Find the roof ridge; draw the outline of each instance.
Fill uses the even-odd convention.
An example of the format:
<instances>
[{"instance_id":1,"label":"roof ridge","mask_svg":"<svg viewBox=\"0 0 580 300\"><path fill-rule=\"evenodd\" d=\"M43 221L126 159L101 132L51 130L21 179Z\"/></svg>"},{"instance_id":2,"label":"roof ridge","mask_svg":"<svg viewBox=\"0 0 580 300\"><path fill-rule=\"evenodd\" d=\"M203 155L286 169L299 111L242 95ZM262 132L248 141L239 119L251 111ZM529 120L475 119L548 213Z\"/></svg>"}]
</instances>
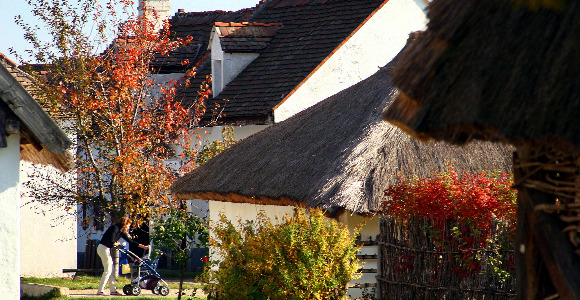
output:
<instances>
[{"instance_id":1,"label":"roof ridge","mask_svg":"<svg viewBox=\"0 0 580 300\"><path fill-rule=\"evenodd\" d=\"M16 68L18 68L18 64L9 58L4 54L1 51L0 53L0 58L1 58L9 64Z\"/></svg>"},{"instance_id":2,"label":"roof ridge","mask_svg":"<svg viewBox=\"0 0 580 300\"><path fill-rule=\"evenodd\" d=\"M277 23L271 23L251 22L216 22L215 21L214 26L281 26L284 24L279 22Z\"/></svg>"},{"instance_id":3,"label":"roof ridge","mask_svg":"<svg viewBox=\"0 0 580 300\"><path fill-rule=\"evenodd\" d=\"M255 6L255 10L254 11L247 19L249 21L253 20L254 19L259 16L262 12L268 5L269 3L273 1L274 0L260 0L260 2Z\"/></svg>"},{"instance_id":4,"label":"roof ridge","mask_svg":"<svg viewBox=\"0 0 580 300\"><path fill-rule=\"evenodd\" d=\"M204 11L196 11L186 12L182 9L180 9L173 15L176 16L195 16L199 15L201 16L217 14L228 15L226 14L236 13L253 10L255 8L253 7L249 8L243 8L239 10L231 11L222 10Z\"/></svg>"}]
</instances>

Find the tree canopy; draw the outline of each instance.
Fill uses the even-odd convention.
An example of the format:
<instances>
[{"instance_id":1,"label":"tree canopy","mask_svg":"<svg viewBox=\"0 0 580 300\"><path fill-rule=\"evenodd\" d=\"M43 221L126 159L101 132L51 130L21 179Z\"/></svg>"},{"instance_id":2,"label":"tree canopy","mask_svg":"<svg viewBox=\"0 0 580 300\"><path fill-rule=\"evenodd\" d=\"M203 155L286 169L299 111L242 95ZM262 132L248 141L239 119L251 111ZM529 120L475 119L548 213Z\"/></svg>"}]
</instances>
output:
<instances>
[{"instance_id":1,"label":"tree canopy","mask_svg":"<svg viewBox=\"0 0 580 300\"><path fill-rule=\"evenodd\" d=\"M184 107L174 96L178 88L187 84L187 80L171 80L163 84L155 81L155 70L151 66L153 61L188 43L191 39L172 38L167 21L161 30L154 29L158 18L154 10L140 16L133 11L133 2L129 0L110 0L103 4L95 0L68 1L64 0L27 0L33 9L34 16L40 20L52 38L47 41L40 40L36 34L38 28L17 17L17 21L26 31L25 38L34 46L30 52L38 64L29 64L27 70L36 77L38 86L37 97L53 116L58 116L61 124L69 134L76 136L76 184L63 184L51 174L37 172L28 184L31 195L44 201L58 201L67 208L79 203L95 215L85 214L84 221L87 226L94 221L103 222L106 214L114 218L124 215L147 219L171 206L171 198L168 194L169 186L174 179L195 167L196 151L193 133L205 108L204 102L211 92L207 82L200 89L198 99L189 107ZM195 75L195 67L185 74L186 78ZM41 179L47 184L38 184Z\"/></svg>"}]
</instances>

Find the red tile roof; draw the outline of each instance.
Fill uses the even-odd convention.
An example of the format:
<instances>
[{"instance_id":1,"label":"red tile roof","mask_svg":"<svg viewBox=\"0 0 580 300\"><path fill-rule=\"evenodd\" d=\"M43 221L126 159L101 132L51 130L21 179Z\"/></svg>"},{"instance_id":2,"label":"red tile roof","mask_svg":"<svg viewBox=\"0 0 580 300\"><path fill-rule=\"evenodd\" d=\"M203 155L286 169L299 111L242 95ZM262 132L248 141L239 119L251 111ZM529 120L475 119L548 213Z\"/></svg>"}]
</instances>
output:
<instances>
[{"instance_id":1,"label":"red tile roof","mask_svg":"<svg viewBox=\"0 0 580 300\"><path fill-rule=\"evenodd\" d=\"M228 123L250 122L255 123L271 122L273 108L280 103L315 70L358 28L379 8L384 4L387 0L264 0L255 8L234 12L210 12L179 15L179 13L172 19L174 30L179 36L185 33L198 34L198 38L207 42L211 28L203 22L246 22L268 24L283 24L271 39L269 46L232 81L224 89L215 99L225 106L223 122ZM186 99L195 99L198 84L194 83L180 95ZM194 81L202 81L203 74L209 74L209 63L206 70L198 69L198 77ZM189 16L196 16L195 20L186 21Z\"/></svg>"}]
</instances>

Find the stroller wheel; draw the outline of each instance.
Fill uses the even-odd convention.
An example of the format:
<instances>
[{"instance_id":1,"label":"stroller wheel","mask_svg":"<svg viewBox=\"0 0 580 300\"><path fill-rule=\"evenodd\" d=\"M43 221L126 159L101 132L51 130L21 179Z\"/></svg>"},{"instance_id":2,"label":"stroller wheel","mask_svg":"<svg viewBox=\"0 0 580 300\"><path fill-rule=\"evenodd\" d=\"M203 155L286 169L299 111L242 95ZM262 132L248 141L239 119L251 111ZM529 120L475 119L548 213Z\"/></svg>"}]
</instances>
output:
<instances>
[{"instance_id":1,"label":"stroller wheel","mask_svg":"<svg viewBox=\"0 0 580 300\"><path fill-rule=\"evenodd\" d=\"M141 292L141 288L138 286L132 286L132 287L131 291L133 295L138 296Z\"/></svg>"},{"instance_id":2,"label":"stroller wheel","mask_svg":"<svg viewBox=\"0 0 580 300\"><path fill-rule=\"evenodd\" d=\"M123 291L125 295L132 295L132 286L128 284L123 287Z\"/></svg>"},{"instance_id":3,"label":"stroller wheel","mask_svg":"<svg viewBox=\"0 0 580 300\"><path fill-rule=\"evenodd\" d=\"M161 286L158 291L159 291L159 294L163 296L167 296L169 294L169 290L168 286Z\"/></svg>"},{"instance_id":4,"label":"stroller wheel","mask_svg":"<svg viewBox=\"0 0 580 300\"><path fill-rule=\"evenodd\" d=\"M159 285L155 286L152 290L153 294L159 294L159 290L161 287L162 286Z\"/></svg>"}]
</instances>

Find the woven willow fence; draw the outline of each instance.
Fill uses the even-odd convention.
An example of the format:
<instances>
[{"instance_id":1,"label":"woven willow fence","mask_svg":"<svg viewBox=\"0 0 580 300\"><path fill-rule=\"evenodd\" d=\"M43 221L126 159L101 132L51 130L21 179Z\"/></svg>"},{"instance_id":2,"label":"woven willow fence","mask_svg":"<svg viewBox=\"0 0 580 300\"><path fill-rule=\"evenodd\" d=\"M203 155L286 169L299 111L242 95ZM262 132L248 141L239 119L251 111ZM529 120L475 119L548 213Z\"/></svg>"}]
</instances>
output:
<instances>
[{"instance_id":1,"label":"woven willow fence","mask_svg":"<svg viewBox=\"0 0 580 300\"><path fill-rule=\"evenodd\" d=\"M458 244L450 243L438 248L429 231L431 224L425 219L413 219L404 224L389 217L382 217L380 224L381 236L379 241L380 269L377 279L381 295L380 299L515 299L515 275L513 269L513 250L499 250L500 246L489 243L484 249L474 249L461 251ZM480 263L477 268L471 269L470 264L466 265L459 257L466 252L476 253ZM451 228L445 228L446 237L451 236Z\"/></svg>"}]
</instances>

